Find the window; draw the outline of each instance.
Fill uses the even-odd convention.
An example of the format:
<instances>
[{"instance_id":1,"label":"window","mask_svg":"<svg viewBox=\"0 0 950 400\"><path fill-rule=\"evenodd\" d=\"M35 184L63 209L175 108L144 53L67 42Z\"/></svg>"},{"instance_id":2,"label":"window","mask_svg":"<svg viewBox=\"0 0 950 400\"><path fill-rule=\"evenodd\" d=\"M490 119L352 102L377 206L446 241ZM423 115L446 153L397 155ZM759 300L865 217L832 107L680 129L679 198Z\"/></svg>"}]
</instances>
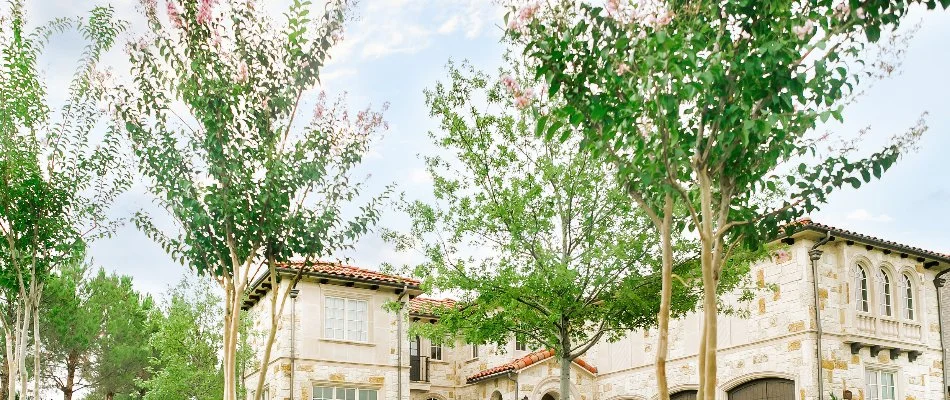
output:
<instances>
[{"instance_id":1,"label":"window","mask_svg":"<svg viewBox=\"0 0 950 400\"><path fill-rule=\"evenodd\" d=\"M364 389L337 387L330 387L314 385L312 400L377 400L377 395L378 391L375 389Z\"/></svg>"},{"instance_id":2,"label":"window","mask_svg":"<svg viewBox=\"0 0 950 400\"><path fill-rule=\"evenodd\" d=\"M348 299L332 297L326 297L325 306L325 338L342 340L361 341L363 342L368 341L368 309L367 302L363 300Z\"/></svg>"},{"instance_id":3,"label":"window","mask_svg":"<svg viewBox=\"0 0 950 400\"><path fill-rule=\"evenodd\" d=\"M909 320L913 320L915 318L914 313L914 306L913 285L911 279L907 274L902 274L902 281L904 301L904 317Z\"/></svg>"},{"instance_id":4,"label":"window","mask_svg":"<svg viewBox=\"0 0 950 400\"><path fill-rule=\"evenodd\" d=\"M433 360L442 360L442 346L441 344L431 343L430 350L430 358Z\"/></svg>"},{"instance_id":5,"label":"window","mask_svg":"<svg viewBox=\"0 0 950 400\"><path fill-rule=\"evenodd\" d=\"M875 370L866 370L867 386L867 400L896 400L895 376L894 372Z\"/></svg>"},{"instance_id":6,"label":"window","mask_svg":"<svg viewBox=\"0 0 950 400\"><path fill-rule=\"evenodd\" d=\"M262 397L261 395L262 400L270 400L270 391L269 387L265 387L262 392Z\"/></svg>"},{"instance_id":7,"label":"window","mask_svg":"<svg viewBox=\"0 0 950 400\"><path fill-rule=\"evenodd\" d=\"M881 314L885 316L892 316L892 295L891 284L888 273L882 269L880 271L881 295L880 303L881 307Z\"/></svg>"},{"instance_id":8,"label":"window","mask_svg":"<svg viewBox=\"0 0 950 400\"><path fill-rule=\"evenodd\" d=\"M856 305L858 311L868 312L869 310L868 297L869 299L867 273L863 267L857 265L855 277L856 279L855 283Z\"/></svg>"},{"instance_id":9,"label":"window","mask_svg":"<svg viewBox=\"0 0 950 400\"><path fill-rule=\"evenodd\" d=\"M516 351L526 351L526 344L524 341L516 339L515 343L515 347Z\"/></svg>"},{"instance_id":10,"label":"window","mask_svg":"<svg viewBox=\"0 0 950 400\"><path fill-rule=\"evenodd\" d=\"M471 358L478 358L479 356L479 349L477 344L473 344L472 347L472 351Z\"/></svg>"}]
</instances>

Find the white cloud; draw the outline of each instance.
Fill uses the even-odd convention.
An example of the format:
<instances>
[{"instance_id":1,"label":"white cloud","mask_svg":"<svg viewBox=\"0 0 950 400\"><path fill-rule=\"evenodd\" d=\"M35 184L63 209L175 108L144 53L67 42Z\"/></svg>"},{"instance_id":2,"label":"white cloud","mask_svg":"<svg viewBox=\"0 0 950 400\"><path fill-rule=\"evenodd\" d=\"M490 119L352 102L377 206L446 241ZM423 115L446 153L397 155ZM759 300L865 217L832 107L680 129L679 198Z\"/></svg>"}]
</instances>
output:
<instances>
[{"instance_id":1,"label":"white cloud","mask_svg":"<svg viewBox=\"0 0 950 400\"><path fill-rule=\"evenodd\" d=\"M460 20L461 19L459 15L455 15L445 21L438 29L438 33L443 34L450 34L456 31L458 27Z\"/></svg>"},{"instance_id":2,"label":"white cloud","mask_svg":"<svg viewBox=\"0 0 950 400\"><path fill-rule=\"evenodd\" d=\"M886 214L881 214L875 215L871 213L865 209L857 209L846 215L849 220L863 221L876 222L889 222L894 221L892 217Z\"/></svg>"},{"instance_id":3,"label":"white cloud","mask_svg":"<svg viewBox=\"0 0 950 400\"><path fill-rule=\"evenodd\" d=\"M409 181L414 184L423 184L431 182L432 180L431 176L428 171L423 168L415 168L410 172L409 177Z\"/></svg>"}]
</instances>

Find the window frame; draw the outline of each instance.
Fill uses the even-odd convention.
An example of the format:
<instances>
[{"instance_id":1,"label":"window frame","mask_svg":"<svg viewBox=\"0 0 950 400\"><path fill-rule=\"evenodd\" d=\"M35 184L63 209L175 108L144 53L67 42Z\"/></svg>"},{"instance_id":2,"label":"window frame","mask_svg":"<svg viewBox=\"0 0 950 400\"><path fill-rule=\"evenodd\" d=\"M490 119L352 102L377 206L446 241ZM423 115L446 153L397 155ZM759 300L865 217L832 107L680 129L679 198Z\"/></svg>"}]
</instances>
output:
<instances>
[{"instance_id":1,"label":"window frame","mask_svg":"<svg viewBox=\"0 0 950 400\"><path fill-rule=\"evenodd\" d=\"M903 283L906 287L903 288L902 299L902 317L909 321L916 321L917 317L916 309L917 303L916 301L914 279L906 272L900 274Z\"/></svg>"},{"instance_id":2,"label":"window frame","mask_svg":"<svg viewBox=\"0 0 950 400\"><path fill-rule=\"evenodd\" d=\"M527 343L516 338L515 341L515 350L518 351L527 351Z\"/></svg>"},{"instance_id":3,"label":"window frame","mask_svg":"<svg viewBox=\"0 0 950 400\"><path fill-rule=\"evenodd\" d=\"M373 398L368 400L380 400L379 393L380 389L375 387L365 387L354 385L335 385L319 382L313 382L311 385L311 391L310 400L349 400L347 397L347 391L353 391L353 400L362 400L362 394L365 392L375 392ZM325 389L330 389L331 398L324 397ZM317 397L317 388L320 388L321 397ZM338 398L341 390L343 393L343 399Z\"/></svg>"},{"instance_id":4,"label":"window frame","mask_svg":"<svg viewBox=\"0 0 950 400\"><path fill-rule=\"evenodd\" d=\"M871 312L870 303L871 305L871 293L867 270L861 263L855 265L857 272L855 278L855 295L856 309L858 312L869 313Z\"/></svg>"},{"instance_id":5,"label":"window frame","mask_svg":"<svg viewBox=\"0 0 950 400\"><path fill-rule=\"evenodd\" d=\"M893 284L890 274L886 268L882 266L879 270L880 276L880 295L878 301L880 308L880 315L884 317L895 318L893 303Z\"/></svg>"},{"instance_id":6,"label":"window frame","mask_svg":"<svg viewBox=\"0 0 950 400\"><path fill-rule=\"evenodd\" d=\"M435 343L430 341L430 360L443 361L443 345Z\"/></svg>"},{"instance_id":7,"label":"window frame","mask_svg":"<svg viewBox=\"0 0 950 400\"><path fill-rule=\"evenodd\" d=\"M865 369L865 400L896 400L900 398L899 389L899 375L897 370L872 366ZM891 397L887 398L883 397L883 387L885 387L882 383L884 374L891 376L890 386L891 390ZM874 384L870 379L873 374L874 378ZM872 394L872 386L874 390Z\"/></svg>"},{"instance_id":8,"label":"window frame","mask_svg":"<svg viewBox=\"0 0 950 400\"><path fill-rule=\"evenodd\" d=\"M471 359L475 359L479 358L479 346L476 344L472 344L471 347Z\"/></svg>"},{"instance_id":9,"label":"window frame","mask_svg":"<svg viewBox=\"0 0 950 400\"><path fill-rule=\"evenodd\" d=\"M370 334L370 300L366 298L350 297L334 294L328 294L324 296L323 339L363 343L368 343L371 341ZM337 300L342 301L342 317L338 320L342 321L342 326L338 329L330 326L330 304L331 300ZM352 331L351 323L362 324L361 330ZM342 333L342 337L330 336L329 330L334 332L339 331ZM355 313L356 317L351 320L351 312ZM359 313L362 312L363 319L359 321ZM357 334L356 338L350 337L353 332ZM359 306L362 303L364 307L361 311ZM351 309L350 304L353 304L355 308Z\"/></svg>"}]
</instances>

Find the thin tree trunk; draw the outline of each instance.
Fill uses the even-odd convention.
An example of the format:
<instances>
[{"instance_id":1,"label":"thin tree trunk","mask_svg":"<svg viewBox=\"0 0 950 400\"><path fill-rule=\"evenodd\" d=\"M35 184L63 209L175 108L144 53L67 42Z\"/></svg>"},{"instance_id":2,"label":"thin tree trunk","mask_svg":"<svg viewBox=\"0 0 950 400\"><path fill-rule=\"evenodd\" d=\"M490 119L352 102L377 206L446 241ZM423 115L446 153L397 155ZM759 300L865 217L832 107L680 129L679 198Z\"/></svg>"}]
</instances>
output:
<instances>
[{"instance_id":1,"label":"thin tree trunk","mask_svg":"<svg viewBox=\"0 0 950 400\"><path fill-rule=\"evenodd\" d=\"M703 340L700 348L702 365L699 372L700 380L700 386L698 396L698 400L711 400L715 398L717 366L716 354L718 337L717 320L718 315L716 289L717 284L715 256L713 245L716 240L713 225L712 203L713 197L709 175L704 171L699 171L701 218L699 226L701 245L701 264L704 298Z\"/></svg>"},{"instance_id":2,"label":"thin tree trunk","mask_svg":"<svg viewBox=\"0 0 950 400\"><path fill-rule=\"evenodd\" d=\"M105 397L105 400L114 400L114 398L115 394L112 392L108 392Z\"/></svg>"},{"instance_id":3,"label":"thin tree trunk","mask_svg":"<svg viewBox=\"0 0 950 400\"><path fill-rule=\"evenodd\" d=\"M666 364L668 355L669 339L669 322L671 310L672 276L673 261L672 250L672 223L673 199L671 194L666 194L663 219L659 230L661 236L662 258L661 285L661 301L658 316L658 332L656 362L656 371L659 400L669 400L669 390L666 372Z\"/></svg>"},{"instance_id":4,"label":"thin tree trunk","mask_svg":"<svg viewBox=\"0 0 950 400\"><path fill-rule=\"evenodd\" d=\"M560 363L560 396L558 400L570 400L570 388L571 386L570 381L571 365L572 361L567 358L562 356Z\"/></svg>"},{"instance_id":5,"label":"thin tree trunk","mask_svg":"<svg viewBox=\"0 0 950 400\"><path fill-rule=\"evenodd\" d=\"M224 400L236 400L236 365L235 361L236 351L237 328L239 324L240 312L240 300L242 293L239 292L235 283L235 278L225 278L224 283L226 294L224 334L223 364L224 370ZM241 268L236 265L235 269Z\"/></svg>"},{"instance_id":6,"label":"thin tree trunk","mask_svg":"<svg viewBox=\"0 0 950 400\"><path fill-rule=\"evenodd\" d=\"M5 390L7 400L16 400L16 390L17 380L16 365L17 361L14 355L15 343L15 335L13 334L14 330L10 329L6 323L5 318L4 321L5 361L4 366L6 371ZM19 311L17 311L17 315L19 315Z\"/></svg>"},{"instance_id":7,"label":"thin tree trunk","mask_svg":"<svg viewBox=\"0 0 950 400\"><path fill-rule=\"evenodd\" d=\"M64 400L72 400L75 383L75 377L78 361L78 355L74 350L68 354L65 367L66 369L66 380L64 385L61 389L64 396Z\"/></svg>"},{"instance_id":8,"label":"thin tree trunk","mask_svg":"<svg viewBox=\"0 0 950 400\"><path fill-rule=\"evenodd\" d=\"M40 315L39 310L39 305L42 294L42 284L40 284L34 304L36 311L33 318L34 358L34 373L33 377L34 383L34 399L40 399L40 383L41 359L40 354L42 342L41 341L39 322Z\"/></svg>"}]
</instances>

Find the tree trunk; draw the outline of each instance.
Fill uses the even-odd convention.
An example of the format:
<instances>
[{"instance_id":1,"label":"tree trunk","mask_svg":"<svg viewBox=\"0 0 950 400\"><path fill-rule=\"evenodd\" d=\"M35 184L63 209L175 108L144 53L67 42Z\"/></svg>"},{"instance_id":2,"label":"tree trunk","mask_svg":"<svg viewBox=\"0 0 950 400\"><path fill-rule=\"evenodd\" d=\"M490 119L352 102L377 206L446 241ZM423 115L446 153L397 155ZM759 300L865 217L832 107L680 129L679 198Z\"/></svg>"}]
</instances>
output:
<instances>
[{"instance_id":1,"label":"tree trunk","mask_svg":"<svg viewBox=\"0 0 950 400\"><path fill-rule=\"evenodd\" d=\"M114 400L115 393L111 392L107 392L105 396L105 400Z\"/></svg>"},{"instance_id":2,"label":"tree trunk","mask_svg":"<svg viewBox=\"0 0 950 400\"><path fill-rule=\"evenodd\" d=\"M717 368L716 352L718 335L717 322L718 315L716 289L717 283L714 245L716 241L715 232L713 228L713 217L712 208L713 196L709 175L704 171L698 171L700 190L701 220L699 226L701 245L701 267L704 297L703 306L703 337L700 348L700 363L698 400L710 400L715 399Z\"/></svg>"},{"instance_id":3,"label":"tree trunk","mask_svg":"<svg viewBox=\"0 0 950 400\"><path fill-rule=\"evenodd\" d=\"M42 292L42 285L39 285L39 289L35 301L34 306L37 311L34 314L33 320L34 358L33 362L34 372L33 378L34 382L34 399L40 399L40 383L41 359L40 354L42 342L41 341L39 322L40 315L39 310L39 305Z\"/></svg>"},{"instance_id":4,"label":"tree trunk","mask_svg":"<svg viewBox=\"0 0 950 400\"><path fill-rule=\"evenodd\" d=\"M571 388L570 379L571 365L572 361L567 358L562 356L560 363L560 396L558 400L570 400L570 386Z\"/></svg>"},{"instance_id":5,"label":"tree trunk","mask_svg":"<svg viewBox=\"0 0 950 400\"><path fill-rule=\"evenodd\" d=\"M672 250L672 223L673 201L672 195L667 194L665 200L663 220L659 229L661 238L662 256L661 287L661 301L658 316L658 330L656 362L656 370L658 393L658 400L669 400L669 390L666 372L666 363L668 355L669 339L669 322L671 310L672 278L673 259Z\"/></svg>"},{"instance_id":6,"label":"tree trunk","mask_svg":"<svg viewBox=\"0 0 950 400\"><path fill-rule=\"evenodd\" d=\"M75 352L70 352L67 358L66 367L66 380L64 385L61 390L62 390L64 396L64 400L71 400L73 396L75 381L75 375L78 362L78 354Z\"/></svg>"},{"instance_id":7,"label":"tree trunk","mask_svg":"<svg viewBox=\"0 0 950 400\"><path fill-rule=\"evenodd\" d=\"M236 346L240 315L240 305L242 292L238 290L235 279L227 278L224 281L224 288L226 292L225 308L224 341L223 355L224 393L223 400L236 400ZM240 269L240 266L235 266L235 270Z\"/></svg>"}]
</instances>

